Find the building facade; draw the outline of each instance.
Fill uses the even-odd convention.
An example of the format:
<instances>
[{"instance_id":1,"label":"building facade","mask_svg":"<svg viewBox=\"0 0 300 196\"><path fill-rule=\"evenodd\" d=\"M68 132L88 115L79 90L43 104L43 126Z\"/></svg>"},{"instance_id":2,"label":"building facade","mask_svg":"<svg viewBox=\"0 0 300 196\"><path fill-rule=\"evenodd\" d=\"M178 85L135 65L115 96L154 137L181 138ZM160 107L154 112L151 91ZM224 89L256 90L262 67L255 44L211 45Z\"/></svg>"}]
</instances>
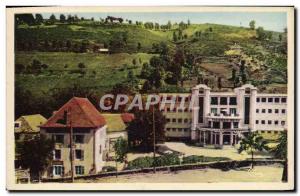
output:
<instances>
[{"instance_id":1,"label":"building facade","mask_svg":"<svg viewBox=\"0 0 300 196\"><path fill-rule=\"evenodd\" d=\"M221 148L224 145L235 145L246 134L250 131L256 131L263 135L266 139L274 139L278 136L280 131L287 129L287 94L261 94L257 92L257 88L252 85L248 84L235 88L233 92L212 92L210 88L202 84L192 88L192 94L177 94L178 97L187 97L186 101L192 102L192 107L188 107L189 103L185 103L186 108L183 111L177 108L182 98L176 98L175 109L168 109L168 106L162 110L167 119L166 130L166 136L170 138L184 139L188 138L203 145L211 144ZM168 94L168 96L174 96L174 94Z\"/></svg>"},{"instance_id":2,"label":"building facade","mask_svg":"<svg viewBox=\"0 0 300 196\"><path fill-rule=\"evenodd\" d=\"M45 134L49 138L55 139L55 148L53 154L53 160L43 177L58 177L71 176L72 169L71 164L71 153L73 151L73 170L75 176L97 173L102 170L105 163L105 159L107 155L106 140L106 130L107 126L104 118L97 110L88 99L82 98L74 97L53 114L46 123L41 126L41 134ZM73 137L70 136L72 132ZM71 150L71 144L72 146L72 151Z\"/></svg>"}]
</instances>

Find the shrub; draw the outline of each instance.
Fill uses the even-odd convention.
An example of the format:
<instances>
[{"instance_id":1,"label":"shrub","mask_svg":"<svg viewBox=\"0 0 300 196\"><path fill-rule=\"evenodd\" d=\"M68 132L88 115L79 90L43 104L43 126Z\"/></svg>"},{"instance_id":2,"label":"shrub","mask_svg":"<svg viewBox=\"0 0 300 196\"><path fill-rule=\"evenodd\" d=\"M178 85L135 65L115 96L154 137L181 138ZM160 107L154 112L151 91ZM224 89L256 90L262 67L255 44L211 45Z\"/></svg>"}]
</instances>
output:
<instances>
[{"instance_id":1,"label":"shrub","mask_svg":"<svg viewBox=\"0 0 300 196\"><path fill-rule=\"evenodd\" d=\"M190 155L192 156L183 157L183 162L181 163L186 164L196 163L203 162L208 162L223 161L230 160L229 158L225 157L209 157L194 155Z\"/></svg>"},{"instance_id":2,"label":"shrub","mask_svg":"<svg viewBox=\"0 0 300 196\"><path fill-rule=\"evenodd\" d=\"M140 157L133 160L129 162L127 168L125 168L130 170L132 169L136 169L145 168L152 167L153 163L153 158L151 157L145 156L147 157Z\"/></svg>"},{"instance_id":3,"label":"shrub","mask_svg":"<svg viewBox=\"0 0 300 196\"><path fill-rule=\"evenodd\" d=\"M180 160L178 156L179 155L173 154L167 154L167 155L156 157L155 162L154 161L156 167L157 166L165 166L174 165L178 165L180 164Z\"/></svg>"},{"instance_id":4,"label":"shrub","mask_svg":"<svg viewBox=\"0 0 300 196\"><path fill-rule=\"evenodd\" d=\"M102 171L106 172L110 172L117 171L116 168L117 167L111 166L104 166L102 169Z\"/></svg>"},{"instance_id":5,"label":"shrub","mask_svg":"<svg viewBox=\"0 0 300 196\"><path fill-rule=\"evenodd\" d=\"M126 168L127 170L136 169L146 168L153 167L155 163L155 166L165 166L176 165L180 164L180 160L177 154L169 154L167 155L155 157L155 161L153 161L153 157L141 157L137 158L132 161L129 162L127 168Z\"/></svg>"}]
</instances>

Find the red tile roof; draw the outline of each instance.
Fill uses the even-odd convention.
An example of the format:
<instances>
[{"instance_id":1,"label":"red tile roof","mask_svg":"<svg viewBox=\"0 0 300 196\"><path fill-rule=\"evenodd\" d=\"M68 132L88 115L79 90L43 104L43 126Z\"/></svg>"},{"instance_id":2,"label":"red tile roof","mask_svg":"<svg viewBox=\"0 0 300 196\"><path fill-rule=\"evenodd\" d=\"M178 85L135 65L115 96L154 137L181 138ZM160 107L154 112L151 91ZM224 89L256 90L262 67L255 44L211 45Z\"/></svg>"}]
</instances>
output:
<instances>
[{"instance_id":1,"label":"red tile roof","mask_svg":"<svg viewBox=\"0 0 300 196\"><path fill-rule=\"evenodd\" d=\"M72 127L77 128L93 128L100 127L106 124L106 122L104 118L88 99L86 98L73 97L56 112L54 113L52 117L50 117L48 121L43 125L40 127L47 128L55 128L64 127L67 125L62 124L60 120L64 118L64 115L65 111L68 112L68 123L69 123L71 119L72 125Z\"/></svg>"},{"instance_id":2,"label":"red tile roof","mask_svg":"<svg viewBox=\"0 0 300 196\"><path fill-rule=\"evenodd\" d=\"M124 123L128 123L131 122L134 118L134 114L130 113L123 113L122 112L121 117Z\"/></svg>"}]
</instances>

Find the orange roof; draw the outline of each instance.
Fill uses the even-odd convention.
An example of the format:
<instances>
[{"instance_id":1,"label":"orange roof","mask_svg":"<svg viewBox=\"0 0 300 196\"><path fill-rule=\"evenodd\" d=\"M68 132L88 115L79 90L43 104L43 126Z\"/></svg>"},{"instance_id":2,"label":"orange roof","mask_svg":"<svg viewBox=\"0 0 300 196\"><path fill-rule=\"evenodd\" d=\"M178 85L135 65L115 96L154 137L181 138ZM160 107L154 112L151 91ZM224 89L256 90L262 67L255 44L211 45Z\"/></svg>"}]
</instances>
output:
<instances>
[{"instance_id":1,"label":"orange roof","mask_svg":"<svg viewBox=\"0 0 300 196\"><path fill-rule=\"evenodd\" d=\"M49 119L45 124L41 125L41 127L46 128L53 128L66 127L66 125L61 122L63 118L64 120L65 112L68 112L67 122L72 123L72 127L77 128L91 128L100 127L106 124L106 122L104 118L88 99L86 98L73 97L56 112Z\"/></svg>"},{"instance_id":2,"label":"orange roof","mask_svg":"<svg viewBox=\"0 0 300 196\"><path fill-rule=\"evenodd\" d=\"M130 113L123 113L122 112L121 117L124 123L128 123L131 122L134 118L134 114Z\"/></svg>"}]
</instances>

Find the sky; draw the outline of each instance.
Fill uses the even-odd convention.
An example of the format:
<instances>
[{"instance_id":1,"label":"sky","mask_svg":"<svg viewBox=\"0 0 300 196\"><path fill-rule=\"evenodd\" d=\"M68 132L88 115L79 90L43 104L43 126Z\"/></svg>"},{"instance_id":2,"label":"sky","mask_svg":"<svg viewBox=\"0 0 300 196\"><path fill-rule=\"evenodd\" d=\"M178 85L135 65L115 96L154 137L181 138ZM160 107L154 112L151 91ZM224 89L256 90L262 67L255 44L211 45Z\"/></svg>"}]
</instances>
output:
<instances>
[{"instance_id":1,"label":"sky","mask_svg":"<svg viewBox=\"0 0 300 196\"><path fill-rule=\"evenodd\" d=\"M210 23L237 26L249 27L249 23L252 19L256 21L256 27L261 26L266 30L269 30L281 32L287 27L287 16L285 12L185 12L164 12L146 13L136 12L126 13L108 12L110 13L70 13L74 16L75 14L79 17L89 18L94 17L95 20L99 20L99 18L104 18L107 16L121 17L125 19L132 20L134 23L136 20L146 22L157 22L160 24L166 24L169 20L173 23L177 22L178 23L182 21L187 22L188 18L192 24ZM53 13L42 13L44 18L48 18ZM59 18L60 13L55 13L56 17ZM69 13L62 13L68 15Z\"/></svg>"}]
</instances>

